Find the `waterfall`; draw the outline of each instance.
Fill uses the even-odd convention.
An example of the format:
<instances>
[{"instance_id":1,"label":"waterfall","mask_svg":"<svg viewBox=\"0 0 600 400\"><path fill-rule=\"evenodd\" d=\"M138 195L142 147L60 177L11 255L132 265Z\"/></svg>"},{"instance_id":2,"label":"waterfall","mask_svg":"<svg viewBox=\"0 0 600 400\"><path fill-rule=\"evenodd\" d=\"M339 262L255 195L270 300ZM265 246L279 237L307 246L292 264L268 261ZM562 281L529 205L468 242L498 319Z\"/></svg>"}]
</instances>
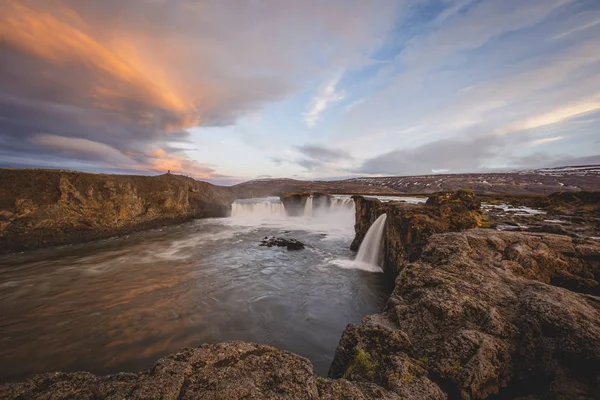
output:
<instances>
[{"instance_id":1,"label":"waterfall","mask_svg":"<svg viewBox=\"0 0 600 400\"><path fill-rule=\"evenodd\" d=\"M309 196L306 201L304 211L304 215L305 217L312 216L313 214L313 197L311 196Z\"/></svg>"},{"instance_id":2,"label":"waterfall","mask_svg":"<svg viewBox=\"0 0 600 400\"><path fill-rule=\"evenodd\" d=\"M347 197L341 198L333 197L331 200L331 204L330 208L333 210L342 209L350 209L354 208L354 201L351 197Z\"/></svg>"},{"instance_id":3,"label":"waterfall","mask_svg":"<svg viewBox=\"0 0 600 400\"><path fill-rule=\"evenodd\" d=\"M376 219L376 220L369 228L361 244L355 260L356 263L379 267L379 259L383 234L387 215L383 214Z\"/></svg>"},{"instance_id":4,"label":"waterfall","mask_svg":"<svg viewBox=\"0 0 600 400\"><path fill-rule=\"evenodd\" d=\"M285 218L286 216L285 210L282 202L276 197L269 197L267 198L259 198L244 200L237 200L233 202L231 217L237 219L278 219Z\"/></svg>"}]
</instances>

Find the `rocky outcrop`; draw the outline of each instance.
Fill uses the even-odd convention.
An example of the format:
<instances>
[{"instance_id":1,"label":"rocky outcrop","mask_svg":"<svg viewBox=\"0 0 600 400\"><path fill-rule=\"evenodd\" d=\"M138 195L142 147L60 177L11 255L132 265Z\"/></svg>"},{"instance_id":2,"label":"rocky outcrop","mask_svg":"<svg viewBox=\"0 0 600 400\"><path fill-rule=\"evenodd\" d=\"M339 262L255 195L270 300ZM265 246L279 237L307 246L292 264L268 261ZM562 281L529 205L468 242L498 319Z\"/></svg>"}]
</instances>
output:
<instances>
[{"instance_id":1,"label":"rocky outcrop","mask_svg":"<svg viewBox=\"0 0 600 400\"><path fill-rule=\"evenodd\" d=\"M281 200L284 206L287 215L295 217L304 215L304 211L307 201L310 196L310 193L305 192L303 193L288 193L280 196L280 200Z\"/></svg>"},{"instance_id":2,"label":"rocky outcrop","mask_svg":"<svg viewBox=\"0 0 600 400\"><path fill-rule=\"evenodd\" d=\"M274 247L272 246L281 247L285 247L289 250L301 250L305 248L305 245L301 242L295 239L290 239L275 237L265 237L261 242L259 246Z\"/></svg>"},{"instance_id":3,"label":"rocky outcrop","mask_svg":"<svg viewBox=\"0 0 600 400\"><path fill-rule=\"evenodd\" d=\"M184 349L176 354L160 359L152 369L136 374L130 373L99 377L85 372L73 373L54 373L38 375L26 382L0 385L0 398L5 399L195 399L296 399L300 400L319 399L401 399L397 395L370 383L353 383L346 380L332 380L315 377L312 372L312 366L309 361L297 355L268 346L241 342L226 342L193 349Z\"/></svg>"},{"instance_id":4,"label":"rocky outcrop","mask_svg":"<svg viewBox=\"0 0 600 400\"><path fill-rule=\"evenodd\" d=\"M229 216L232 201L240 195L229 188L216 186L187 177L169 174L158 176L138 176L91 174L78 172L51 170L0 170L0 252L23 250L46 246L79 242L108 237L170 223L180 222L194 218Z\"/></svg>"},{"instance_id":5,"label":"rocky outcrop","mask_svg":"<svg viewBox=\"0 0 600 400\"><path fill-rule=\"evenodd\" d=\"M577 292L598 293L600 245L589 242L579 242L569 237L545 234L502 232L480 229L463 232L432 235L417 261L406 264L397 279L394 291L383 314L367 316L360 324L348 326L342 337L330 371L331 377L376 383L398 394L421 393L423 399L461 398L466 399L504 398L541 399L592 399L600 397L600 298Z\"/></svg>"},{"instance_id":6,"label":"rocky outcrop","mask_svg":"<svg viewBox=\"0 0 600 400\"><path fill-rule=\"evenodd\" d=\"M387 214L383 247L384 255L384 270L390 272L394 277L399 274L405 263L416 260L432 234L463 230L478 227L481 222L481 215L479 211L480 203L471 191L459 191L457 192L440 192L430 197L425 205L399 202L384 202L374 199L357 196L353 197L356 211L355 238L351 245L352 250L358 249L369 228L380 215Z\"/></svg>"}]
</instances>

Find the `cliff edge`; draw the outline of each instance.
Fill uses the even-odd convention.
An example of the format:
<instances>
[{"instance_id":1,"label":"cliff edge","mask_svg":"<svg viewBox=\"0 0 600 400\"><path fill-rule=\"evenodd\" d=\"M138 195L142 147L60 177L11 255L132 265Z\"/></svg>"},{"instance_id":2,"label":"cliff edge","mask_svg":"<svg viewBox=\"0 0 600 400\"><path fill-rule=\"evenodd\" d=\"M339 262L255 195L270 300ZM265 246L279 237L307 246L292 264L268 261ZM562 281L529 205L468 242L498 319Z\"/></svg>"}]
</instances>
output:
<instances>
[{"instance_id":1,"label":"cliff edge","mask_svg":"<svg viewBox=\"0 0 600 400\"><path fill-rule=\"evenodd\" d=\"M217 186L183 176L168 174L157 176L140 176L97 174L56 170L22 170L0 169L0 252L18 251L48 246L81 242L109 237L172 223L182 222L193 218L224 217L229 215L232 202L239 194L230 188Z\"/></svg>"}]
</instances>

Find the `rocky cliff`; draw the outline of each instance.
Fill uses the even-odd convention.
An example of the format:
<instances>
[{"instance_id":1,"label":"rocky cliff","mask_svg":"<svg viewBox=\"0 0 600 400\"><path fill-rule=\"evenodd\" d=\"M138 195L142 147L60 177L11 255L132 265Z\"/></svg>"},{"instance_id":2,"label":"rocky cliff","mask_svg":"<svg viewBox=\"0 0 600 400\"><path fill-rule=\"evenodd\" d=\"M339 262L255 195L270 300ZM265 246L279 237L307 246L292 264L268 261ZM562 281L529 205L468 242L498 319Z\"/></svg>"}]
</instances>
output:
<instances>
[{"instance_id":1,"label":"rocky cliff","mask_svg":"<svg viewBox=\"0 0 600 400\"><path fill-rule=\"evenodd\" d=\"M396 277L395 287L383 313L366 317L360 324L348 326L341 339L330 370L330 377L375 383L405 398L440 399L592 399L600 397L600 287L600 245L596 242L562 235L504 232L486 229L464 230L479 225L484 218L478 211L479 203L469 191L437 193L424 206L398 203L383 203L373 199L355 198L357 215L355 247L359 245L371 223L384 212L388 214L383 251L386 270Z\"/></svg>"},{"instance_id":2,"label":"rocky cliff","mask_svg":"<svg viewBox=\"0 0 600 400\"><path fill-rule=\"evenodd\" d=\"M244 399L519 399L523 400L566 399L600 399L600 244L591 240L547 233L502 232L488 229L467 229L481 224L478 202L469 191L436 193L425 205L387 203L357 197L357 238L354 245L358 246L371 223L383 212L388 213L384 251L387 270L396 277L393 291L382 313L368 316L359 324L348 325L341 338L327 379L313 376L311 362L296 355L266 346L241 342L220 343L182 351L160 360L152 369L136 374L123 374L101 377L86 373L59 373L38 375L27 381L0 385L0 398L18 398L87 399L91 398Z\"/></svg>"},{"instance_id":3,"label":"rocky cliff","mask_svg":"<svg viewBox=\"0 0 600 400\"><path fill-rule=\"evenodd\" d=\"M152 369L137 374L129 373L100 377L87 373L54 373L39 375L26 382L0 386L0 399L132 399L257 399L290 399L307 400L352 399L361 400L378 399L401 400L399 396L372 383L364 382L353 383L346 380L333 380L315 377L312 372L312 366L309 361L296 355L267 346L241 342L226 342L193 349L184 349L178 353L159 360Z\"/></svg>"},{"instance_id":4,"label":"rocky cliff","mask_svg":"<svg viewBox=\"0 0 600 400\"><path fill-rule=\"evenodd\" d=\"M219 187L187 177L169 174L158 176L137 176L94 174L53 170L18 170L2 169L0 175L0 251L16 251L46 246L78 242L108 237L170 223L180 222L194 218L229 216L232 201L237 197L247 197L254 194L225 187Z\"/></svg>"},{"instance_id":5,"label":"rocky cliff","mask_svg":"<svg viewBox=\"0 0 600 400\"><path fill-rule=\"evenodd\" d=\"M407 398L440 399L597 399L600 395L600 298L585 293L597 293L600 274L600 245L589 242L578 242L567 236L544 234L501 232L480 229L463 232L432 235L417 261L406 264L397 279L394 291L383 313L366 317L359 325L348 325L340 342L330 372L332 378L344 377L353 381L373 382Z\"/></svg>"},{"instance_id":6,"label":"rocky cliff","mask_svg":"<svg viewBox=\"0 0 600 400\"><path fill-rule=\"evenodd\" d=\"M357 250L369 228L380 215L386 212L387 216L383 246L384 256L384 269L394 277L399 274L405 263L416 260L432 234L453 231L458 231L478 227L482 218L479 212L480 203L471 191L459 191L457 192L440 192L430 197L425 205L400 202L383 202L375 199L358 196L353 197L355 203L356 219L355 227L356 235L351 245L352 249Z\"/></svg>"}]
</instances>

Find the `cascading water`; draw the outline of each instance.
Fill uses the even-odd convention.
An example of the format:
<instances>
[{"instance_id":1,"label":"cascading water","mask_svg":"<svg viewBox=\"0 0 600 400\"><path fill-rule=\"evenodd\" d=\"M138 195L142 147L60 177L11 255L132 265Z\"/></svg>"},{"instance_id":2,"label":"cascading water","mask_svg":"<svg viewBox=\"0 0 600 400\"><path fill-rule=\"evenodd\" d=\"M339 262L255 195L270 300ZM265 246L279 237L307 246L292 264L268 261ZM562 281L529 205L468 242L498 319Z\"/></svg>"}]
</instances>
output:
<instances>
[{"instance_id":1,"label":"cascading water","mask_svg":"<svg viewBox=\"0 0 600 400\"><path fill-rule=\"evenodd\" d=\"M355 261L357 264L369 266L380 269L379 260L382 240L385 224L387 218L387 214L383 214L376 219L376 220L369 228L361 244Z\"/></svg>"},{"instance_id":2,"label":"cascading water","mask_svg":"<svg viewBox=\"0 0 600 400\"><path fill-rule=\"evenodd\" d=\"M309 196L306 201L304 211L304 216L307 217L312 216L313 214L313 197L311 196Z\"/></svg>"},{"instance_id":3,"label":"cascading water","mask_svg":"<svg viewBox=\"0 0 600 400\"><path fill-rule=\"evenodd\" d=\"M354 207L354 201L351 197L337 198L335 197L331 199L331 209L349 209Z\"/></svg>"},{"instance_id":4,"label":"cascading water","mask_svg":"<svg viewBox=\"0 0 600 400\"><path fill-rule=\"evenodd\" d=\"M232 203L232 218L237 219L281 219L286 217L284 206L278 197L268 197L266 198L257 198L245 200L237 200Z\"/></svg>"}]
</instances>

